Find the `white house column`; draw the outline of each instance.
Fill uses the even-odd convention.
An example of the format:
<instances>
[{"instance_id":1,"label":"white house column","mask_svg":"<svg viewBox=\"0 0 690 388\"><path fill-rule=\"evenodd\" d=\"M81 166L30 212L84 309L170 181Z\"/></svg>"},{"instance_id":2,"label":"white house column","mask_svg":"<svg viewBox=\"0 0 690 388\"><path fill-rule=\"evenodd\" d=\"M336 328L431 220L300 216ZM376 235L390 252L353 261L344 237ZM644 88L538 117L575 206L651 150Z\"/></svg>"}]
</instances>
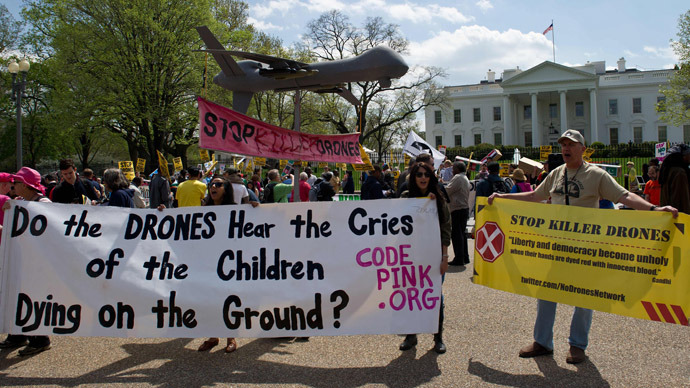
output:
<instances>
[{"instance_id":1,"label":"white house column","mask_svg":"<svg viewBox=\"0 0 690 388\"><path fill-rule=\"evenodd\" d=\"M566 91L564 90L559 90L560 98L560 111L561 133L562 133L568 129L567 115L566 96Z\"/></svg>"},{"instance_id":2,"label":"white house column","mask_svg":"<svg viewBox=\"0 0 690 388\"><path fill-rule=\"evenodd\" d=\"M514 128L510 100L510 96L506 94L503 97L503 110L504 132L504 136L503 143L507 145L513 144L513 134Z\"/></svg>"},{"instance_id":3,"label":"white house column","mask_svg":"<svg viewBox=\"0 0 690 388\"><path fill-rule=\"evenodd\" d=\"M595 87L589 90L590 94L590 104L591 136L590 143L594 142L599 141L598 132L598 120L596 91Z\"/></svg>"},{"instance_id":4,"label":"white house column","mask_svg":"<svg viewBox=\"0 0 690 388\"><path fill-rule=\"evenodd\" d=\"M537 98L537 92L532 92L534 93L530 93L531 97L531 103L532 125L532 140L533 146L540 146L542 142L539 125L538 119Z\"/></svg>"}]
</instances>

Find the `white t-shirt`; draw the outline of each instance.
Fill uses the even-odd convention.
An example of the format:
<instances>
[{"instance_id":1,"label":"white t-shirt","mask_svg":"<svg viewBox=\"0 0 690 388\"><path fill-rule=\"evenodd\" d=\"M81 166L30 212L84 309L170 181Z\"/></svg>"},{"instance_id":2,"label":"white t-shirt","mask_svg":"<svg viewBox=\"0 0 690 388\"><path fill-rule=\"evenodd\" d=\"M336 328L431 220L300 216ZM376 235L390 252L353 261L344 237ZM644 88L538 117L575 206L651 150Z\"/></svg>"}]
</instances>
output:
<instances>
[{"instance_id":1,"label":"white t-shirt","mask_svg":"<svg viewBox=\"0 0 690 388\"><path fill-rule=\"evenodd\" d=\"M237 183L232 183L233 191L233 197L236 204L241 204L242 202L242 198L247 197L249 196L247 188L243 184Z\"/></svg>"}]
</instances>

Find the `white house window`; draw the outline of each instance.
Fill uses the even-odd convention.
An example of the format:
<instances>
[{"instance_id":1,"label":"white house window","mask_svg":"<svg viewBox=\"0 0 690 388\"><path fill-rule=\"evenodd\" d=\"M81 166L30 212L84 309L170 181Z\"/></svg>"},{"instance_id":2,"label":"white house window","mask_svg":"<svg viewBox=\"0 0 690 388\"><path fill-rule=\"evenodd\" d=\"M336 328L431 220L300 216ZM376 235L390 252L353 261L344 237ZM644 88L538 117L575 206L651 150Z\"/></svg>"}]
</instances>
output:
<instances>
[{"instance_id":1,"label":"white house window","mask_svg":"<svg viewBox=\"0 0 690 388\"><path fill-rule=\"evenodd\" d=\"M690 125L683 125L683 139L684 143L690 143Z\"/></svg>"},{"instance_id":2,"label":"white house window","mask_svg":"<svg viewBox=\"0 0 690 388\"><path fill-rule=\"evenodd\" d=\"M608 102L608 114L611 115L617 115L618 113L618 108L617 99L609 99Z\"/></svg>"},{"instance_id":3,"label":"white house window","mask_svg":"<svg viewBox=\"0 0 690 388\"><path fill-rule=\"evenodd\" d=\"M619 143L618 133L618 129L617 127L613 127L609 129L609 141L610 145L615 145Z\"/></svg>"},{"instance_id":4,"label":"white house window","mask_svg":"<svg viewBox=\"0 0 690 388\"><path fill-rule=\"evenodd\" d=\"M461 123L461 110L459 109L455 109L454 112L454 123Z\"/></svg>"},{"instance_id":5,"label":"white house window","mask_svg":"<svg viewBox=\"0 0 690 388\"><path fill-rule=\"evenodd\" d=\"M575 102L575 116L578 117L584 117L584 102Z\"/></svg>"},{"instance_id":6,"label":"white house window","mask_svg":"<svg viewBox=\"0 0 690 388\"><path fill-rule=\"evenodd\" d=\"M526 120L531 119L532 115L531 109L531 105L525 105L523 109L523 118Z\"/></svg>"},{"instance_id":7,"label":"white house window","mask_svg":"<svg viewBox=\"0 0 690 388\"><path fill-rule=\"evenodd\" d=\"M531 147L533 146L532 139L532 132L530 131L524 133L525 147Z\"/></svg>"},{"instance_id":8,"label":"white house window","mask_svg":"<svg viewBox=\"0 0 690 388\"><path fill-rule=\"evenodd\" d=\"M558 109L557 104L549 104L549 116L551 119L558 118Z\"/></svg>"},{"instance_id":9,"label":"white house window","mask_svg":"<svg viewBox=\"0 0 690 388\"><path fill-rule=\"evenodd\" d=\"M658 111L663 112L667 111L666 110L665 104L666 100L666 97L664 96L657 96L657 105Z\"/></svg>"},{"instance_id":10,"label":"white house window","mask_svg":"<svg viewBox=\"0 0 690 388\"><path fill-rule=\"evenodd\" d=\"M436 124L442 124L442 111L434 111L435 123Z\"/></svg>"},{"instance_id":11,"label":"white house window","mask_svg":"<svg viewBox=\"0 0 690 388\"><path fill-rule=\"evenodd\" d=\"M642 143L643 135L643 127L642 127L636 126L638 127L633 127L633 142L637 144Z\"/></svg>"},{"instance_id":12,"label":"white house window","mask_svg":"<svg viewBox=\"0 0 690 388\"><path fill-rule=\"evenodd\" d=\"M502 134L500 133L494 133L494 145L502 145Z\"/></svg>"},{"instance_id":13,"label":"white house window","mask_svg":"<svg viewBox=\"0 0 690 388\"><path fill-rule=\"evenodd\" d=\"M501 121L501 107L499 106L495 106L497 107L493 107L493 120L496 121Z\"/></svg>"},{"instance_id":14,"label":"white house window","mask_svg":"<svg viewBox=\"0 0 690 388\"><path fill-rule=\"evenodd\" d=\"M474 134L474 145L477 145L481 144L482 140L481 134Z\"/></svg>"},{"instance_id":15,"label":"white house window","mask_svg":"<svg viewBox=\"0 0 690 388\"><path fill-rule=\"evenodd\" d=\"M457 148L458 147L462 146L462 135L455 135L454 138L454 144Z\"/></svg>"},{"instance_id":16,"label":"white house window","mask_svg":"<svg viewBox=\"0 0 690 388\"><path fill-rule=\"evenodd\" d=\"M632 107L633 111L634 114L638 114L642 113L642 105L641 98L633 98L632 101L633 109Z\"/></svg>"},{"instance_id":17,"label":"white house window","mask_svg":"<svg viewBox=\"0 0 690 388\"><path fill-rule=\"evenodd\" d=\"M481 109L479 108L474 108L473 111L473 121L476 122L480 122L481 120Z\"/></svg>"},{"instance_id":18,"label":"white house window","mask_svg":"<svg viewBox=\"0 0 690 388\"><path fill-rule=\"evenodd\" d=\"M667 126L658 126L658 142L663 142L667 141Z\"/></svg>"},{"instance_id":19,"label":"white house window","mask_svg":"<svg viewBox=\"0 0 690 388\"><path fill-rule=\"evenodd\" d=\"M435 137L436 149L439 146L443 144L443 137L441 136L437 136Z\"/></svg>"}]
</instances>

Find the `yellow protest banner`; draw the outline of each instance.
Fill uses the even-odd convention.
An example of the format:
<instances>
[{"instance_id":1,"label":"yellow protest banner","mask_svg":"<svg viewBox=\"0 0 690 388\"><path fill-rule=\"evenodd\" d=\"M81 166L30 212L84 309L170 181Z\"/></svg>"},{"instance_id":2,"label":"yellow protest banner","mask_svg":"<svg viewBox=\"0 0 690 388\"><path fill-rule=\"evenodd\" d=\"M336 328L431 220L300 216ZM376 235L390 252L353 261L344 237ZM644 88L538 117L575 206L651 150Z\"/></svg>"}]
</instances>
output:
<instances>
[{"instance_id":1,"label":"yellow protest banner","mask_svg":"<svg viewBox=\"0 0 690 388\"><path fill-rule=\"evenodd\" d=\"M537 298L636 318L687 325L690 311L690 247L690 216L682 213L676 219L668 212L637 211L598 209L525 202L501 198L488 205L485 196L477 199L474 283L509 292Z\"/></svg>"},{"instance_id":2,"label":"yellow protest banner","mask_svg":"<svg viewBox=\"0 0 690 388\"><path fill-rule=\"evenodd\" d=\"M341 169L346 170L347 168L347 163L337 163L337 167Z\"/></svg>"},{"instance_id":3,"label":"yellow protest banner","mask_svg":"<svg viewBox=\"0 0 690 388\"><path fill-rule=\"evenodd\" d=\"M157 150L158 161L159 163L159 174L167 179L170 179L170 174L169 172L167 159L165 157L161 152Z\"/></svg>"},{"instance_id":4,"label":"yellow protest banner","mask_svg":"<svg viewBox=\"0 0 690 388\"><path fill-rule=\"evenodd\" d=\"M279 165L281 169L283 169L287 166L288 162L288 160L279 160Z\"/></svg>"},{"instance_id":5,"label":"yellow protest banner","mask_svg":"<svg viewBox=\"0 0 690 388\"><path fill-rule=\"evenodd\" d=\"M144 173L145 171L146 159L140 158L137 159L136 170L137 172Z\"/></svg>"},{"instance_id":6,"label":"yellow protest banner","mask_svg":"<svg viewBox=\"0 0 690 388\"><path fill-rule=\"evenodd\" d=\"M245 161L245 172L249 173L253 172L254 167L253 165L253 161L250 159Z\"/></svg>"},{"instance_id":7,"label":"yellow protest banner","mask_svg":"<svg viewBox=\"0 0 690 388\"><path fill-rule=\"evenodd\" d=\"M266 165L266 158L262 157L258 157L254 158L254 164L257 166L262 166Z\"/></svg>"},{"instance_id":8,"label":"yellow protest banner","mask_svg":"<svg viewBox=\"0 0 690 388\"><path fill-rule=\"evenodd\" d=\"M373 170L373 166L370 159L368 155L365 151L361 144L359 146L360 150L361 158L363 162L362 164L352 164L353 169L357 171L369 171Z\"/></svg>"},{"instance_id":9,"label":"yellow protest banner","mask_svg":"<svg viewBox=\"0 0 690 388\"><path fill-rule=\"evenodd\" d=\"M318 168L322 169L326 167L330 167L328 166L328 162L318 162Z\"/></svg>"},{"instance_id":10,"label":"yellow protest banner","mask_svg":"<svg viewBox=\"0 0 690 388\"><path fill-rule=\"evenodd\" d=\"M175 172L178 172L182 170L183 169L183 165L181 157L174 157L173 159L173 163Z\"/></svg>"},{"instance_id":11,"label":"yellow protest banner","mask_svg":"<svg viewBox=\"0 0 690 388\"><path fill-rule=\"evenodd\" d=\"M204 149L199 149L199 151L200 157L202 162L206 162L211 160L209 155L208 150Z\"/></svg>"},{"instance_id":12,"label":"yellow protest banner","mask_svg":"<svg viewBox=\"0 0 690 388\"><path fill-rule=\"evenodd\" d=\"M586 162L591 162L591 156L595 151L595 149L591 148L586 148L583 154L583 160L588 161Z\"/></svg>"},{"instance_id":13,"label":"yellow protest banner","mask_svg":"<svg viewBox=\"0 0 690 388\"><path fill-rule=\"evenodd\" d=\"M130 181L135 177L135 173L134 166L132 161L119 161L118 163L118 167L124 174L126 178Z\"/></svg>"},{"instance_id":14,"label":"yellow protest banner","mask_svg":"<svg viewBox=\"0 0 690 388\"><path fill-rule=\"evenodd\" d=\"M544 146L540 146L540 160L544 160L548 159L548 155L552 153L552 146L548 145Z\"/></svg>"},{"instance_id":15,"label":"yellow protest banner","mask_svg":"<svg viewBox=\"0 0 690 388\"><path fill-rule=\"evenodd\" d=\"M409 163L411 159L410 155L406 154L404 154L404 162L405 166L409 165Z\"/></svg>"}]
</instances>

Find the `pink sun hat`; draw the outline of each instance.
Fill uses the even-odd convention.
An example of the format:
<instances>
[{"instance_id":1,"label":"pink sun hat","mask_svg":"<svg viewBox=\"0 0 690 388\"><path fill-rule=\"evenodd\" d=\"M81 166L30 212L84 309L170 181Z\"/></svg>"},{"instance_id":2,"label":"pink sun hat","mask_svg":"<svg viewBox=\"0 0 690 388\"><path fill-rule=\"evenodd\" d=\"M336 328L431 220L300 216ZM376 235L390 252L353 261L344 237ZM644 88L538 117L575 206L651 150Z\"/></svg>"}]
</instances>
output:
<instances>
[{"instance_id":1,"label":"pink sun hat","mask_svg":"<svg viewBox=\"0 0 690 388\"><path fill-rule=\"evenodd\" d=\"M21 182L34 189L41 192L42 194L45 193L45 187L41 185L41 175L37 171L32 169L28 167L22 167L13 177L15 182Z\"/></svg>"}]
</instances>

